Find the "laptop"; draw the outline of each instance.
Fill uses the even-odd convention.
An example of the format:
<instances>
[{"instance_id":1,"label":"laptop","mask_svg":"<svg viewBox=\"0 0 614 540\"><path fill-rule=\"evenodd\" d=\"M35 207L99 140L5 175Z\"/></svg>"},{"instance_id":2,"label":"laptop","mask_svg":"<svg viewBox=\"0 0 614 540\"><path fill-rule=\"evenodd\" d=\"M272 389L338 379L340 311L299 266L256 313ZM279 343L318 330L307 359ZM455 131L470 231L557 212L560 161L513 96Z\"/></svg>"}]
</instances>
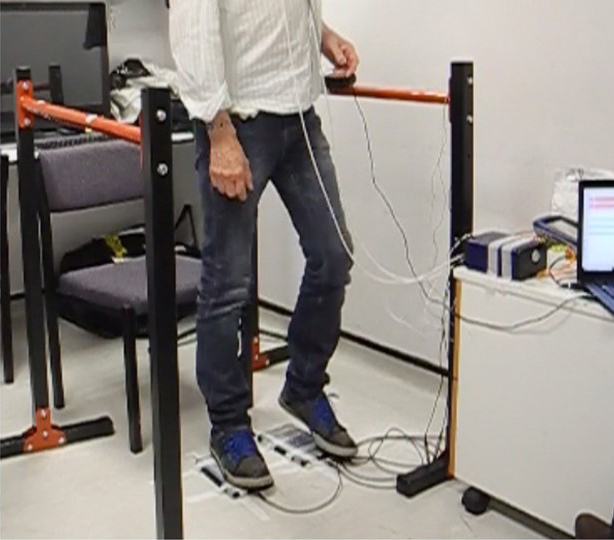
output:
<instances>
[{"instance_id":1,"label":"laptop","mask_svg":"<svg viewBox=\"0 0 614 540\"><path fill-rule=\"evenodd\" d=\"M579 185L578 239L577 268L578 282L614 315L614 180L583 180Z\"/></svg>"}]
</instances>

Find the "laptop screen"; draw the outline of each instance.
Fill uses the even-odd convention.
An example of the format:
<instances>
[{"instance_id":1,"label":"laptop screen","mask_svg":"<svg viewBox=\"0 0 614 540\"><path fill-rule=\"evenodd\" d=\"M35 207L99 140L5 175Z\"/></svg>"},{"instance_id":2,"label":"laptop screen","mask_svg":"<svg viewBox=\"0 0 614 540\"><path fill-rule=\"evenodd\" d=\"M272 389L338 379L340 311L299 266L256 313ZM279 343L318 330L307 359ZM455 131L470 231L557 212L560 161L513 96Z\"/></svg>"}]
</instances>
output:
<instances>
[{"instance_id":1,"label":"laptop screen","mask_svg":"<svg viewBox=\"0 0 614 540\"><path fill-rule=\"evenodd\" d=\"M584 272L614 272L614 187L593 185L585 187L583 203L582 244L582 268Z\"/></svg>"}]
</instances>

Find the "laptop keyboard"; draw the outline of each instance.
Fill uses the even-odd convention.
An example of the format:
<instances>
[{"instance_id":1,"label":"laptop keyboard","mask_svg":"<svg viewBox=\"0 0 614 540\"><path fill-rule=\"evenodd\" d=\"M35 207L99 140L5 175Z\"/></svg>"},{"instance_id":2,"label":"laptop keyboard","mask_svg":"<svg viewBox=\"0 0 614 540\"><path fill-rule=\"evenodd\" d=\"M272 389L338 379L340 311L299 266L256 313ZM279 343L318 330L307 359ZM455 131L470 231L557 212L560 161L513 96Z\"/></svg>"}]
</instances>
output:
<instances>
[{"instance_id":1,"label":"laptop keyboard","mask_svg":"<svg viewBox=\"0 0 614 540\"><path fill-rule=\"evenodd\" d=\"M605 283L598 283L598 285L603 292L604 292L612 298L614 299L614 284L603 282Z\"/></svg>"}]
</instances>

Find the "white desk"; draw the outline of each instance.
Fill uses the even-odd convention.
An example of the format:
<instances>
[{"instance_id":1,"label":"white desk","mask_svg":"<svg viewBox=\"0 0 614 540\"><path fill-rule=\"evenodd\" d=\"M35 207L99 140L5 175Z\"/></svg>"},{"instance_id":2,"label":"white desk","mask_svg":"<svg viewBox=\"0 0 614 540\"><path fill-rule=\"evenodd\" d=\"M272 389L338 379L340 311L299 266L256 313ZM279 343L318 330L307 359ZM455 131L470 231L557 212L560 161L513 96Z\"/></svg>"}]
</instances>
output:
<instances>
[{"instance_id":1,"label":"white desk","mask_svg":"<svg viewBox=\"0 0 614 540\"><path fill-rule=\"evenodd\" d=\"M574 520L579 511L590 510L610 522L614 505L614 317L600 305L589 300L581 299L567 304L545 321L511 332L494 330L461 321L458 335L456 388L452 472L455 477L568 533L573 533ZM460 310L462 316L501 325L506 325L545 314L575 293L559 288L549 280L509 281L461 268L454 273L460 284Z\"/></svg>"}]
</instances>

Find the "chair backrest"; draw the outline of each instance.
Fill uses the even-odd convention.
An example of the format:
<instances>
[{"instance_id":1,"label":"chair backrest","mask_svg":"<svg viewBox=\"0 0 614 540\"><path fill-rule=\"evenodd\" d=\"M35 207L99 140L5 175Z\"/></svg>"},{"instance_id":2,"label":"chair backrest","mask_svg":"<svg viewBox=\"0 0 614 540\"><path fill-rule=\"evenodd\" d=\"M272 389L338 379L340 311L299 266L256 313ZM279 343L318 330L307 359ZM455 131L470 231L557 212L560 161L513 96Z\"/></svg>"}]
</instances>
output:
<instances>
[{"instance_id":1,"label":"chair backrest","mask_svg":"<svg viewBox=\"0 0 614 540\"><path fill-rule=\"evenodd\" d=\"M131 201L144 197L144 188L141 175L139 146L122 141L105 141L41 150L39 152L40 170L49 212L65 212L97 207Z\"/></svg>"}]
</instances>

